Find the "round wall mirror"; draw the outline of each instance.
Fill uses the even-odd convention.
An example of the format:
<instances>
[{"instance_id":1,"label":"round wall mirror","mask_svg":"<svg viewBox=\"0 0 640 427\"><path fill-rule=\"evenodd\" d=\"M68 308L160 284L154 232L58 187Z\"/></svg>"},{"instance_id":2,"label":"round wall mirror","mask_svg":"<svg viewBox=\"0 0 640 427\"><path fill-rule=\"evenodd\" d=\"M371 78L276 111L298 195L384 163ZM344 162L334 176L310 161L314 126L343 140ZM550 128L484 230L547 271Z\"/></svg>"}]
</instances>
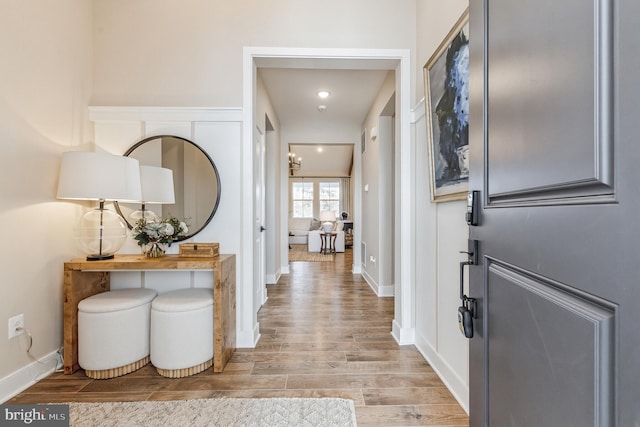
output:
<instances>
[{"instance_id":1,"label":"round wall mirror","mask_svg":"<svg viewBox=\"0 0 640 427\"><path fill-rule=\"evenodd\" d=\"M145 204L145 211L151 211L159 217L174 216L180 220L186 220L189 230L188 234L177 240L184 240L194 236L208 224L214 215L219 205L221 190L219 173L212 159L197 145L191 141L180 137L168 135L161 135L147 138L135 144L124 155L137 159L141 166L153 166L171 169L173 173L173 179L175 200L175 204ZM142 209L140 204L122 202L114 204L117 210L125 220L131 229L136 222L130 218L133 213Z\"/></svg>"}]
</instances>

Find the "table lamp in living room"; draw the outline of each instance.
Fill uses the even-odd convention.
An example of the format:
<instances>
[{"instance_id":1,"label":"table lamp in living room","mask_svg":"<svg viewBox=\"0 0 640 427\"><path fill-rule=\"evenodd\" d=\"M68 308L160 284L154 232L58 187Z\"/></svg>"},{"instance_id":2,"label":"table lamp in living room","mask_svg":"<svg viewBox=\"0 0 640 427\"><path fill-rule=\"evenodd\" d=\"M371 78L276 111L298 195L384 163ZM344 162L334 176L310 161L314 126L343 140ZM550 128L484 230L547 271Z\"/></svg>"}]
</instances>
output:
<instances>
[{"instance_id":1,"label":"table lamp in living room","mask_svg":"<svg viewBox=\"0 0 640 427\"><path fill-rule=\"evenodd\" d=\"M328 233L332 231L334 227L334 223L336 220L336 212L331 210L332 211L323 211L320 213L320 217L319 219L322 223L323 232Z\"/></svg>"}]
</instances>

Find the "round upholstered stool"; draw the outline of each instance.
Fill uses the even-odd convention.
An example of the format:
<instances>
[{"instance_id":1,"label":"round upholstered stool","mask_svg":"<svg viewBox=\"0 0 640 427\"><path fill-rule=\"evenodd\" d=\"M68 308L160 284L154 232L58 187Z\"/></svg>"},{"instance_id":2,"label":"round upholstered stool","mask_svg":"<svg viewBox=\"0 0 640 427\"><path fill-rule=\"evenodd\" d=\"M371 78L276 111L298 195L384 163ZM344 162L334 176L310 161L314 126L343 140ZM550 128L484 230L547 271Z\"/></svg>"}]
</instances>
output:
<instances>
[{"instance_id":1,"label":"round upholstered stool","mask_svg":"<svg viewBox=\"0 0 640 427\"><path fill-rule=\"evenodd\" d=\"M83 300L78 305L78 361L88 377L96 379L104 379L116 377L132 372L148 364L150 359L149 343L151 302L157 294L154 290L140 288L115 290L94 295Z\"/></svg>"},{"instance_id":2,"label":"round upholstered stool","mask_svg":"<svg viewBox=\"0 0 640 427\"><path fill-rule=\"evenodd\" d=\"M151 350L151 362L156 368L160 375L171 378L179 378L195 374L208 369L213 363L213 289L191 288L168 292L158 296L152 303L151 314L151 335L150 340Z\"/></svg>"}]
</instances>

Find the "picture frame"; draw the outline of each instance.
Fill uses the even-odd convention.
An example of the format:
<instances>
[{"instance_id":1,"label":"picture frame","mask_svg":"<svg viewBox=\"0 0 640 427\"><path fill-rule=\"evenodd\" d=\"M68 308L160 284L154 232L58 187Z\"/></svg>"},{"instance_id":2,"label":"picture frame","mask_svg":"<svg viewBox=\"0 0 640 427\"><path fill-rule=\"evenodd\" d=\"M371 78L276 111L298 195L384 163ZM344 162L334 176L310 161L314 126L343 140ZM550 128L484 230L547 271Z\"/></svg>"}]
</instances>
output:
<instances>
[{"instance_id":1,"label":"picture frame","mask_svg":"<svg viewBox=\"0 0 640 427\"><path fill-rule=\"evenodd\" d=\"M468 7L424 66L425 100L427 131L427 138L430 168L430 190L432 202L439 202L465 199L468 188L469 165L469 13Z\"/></svg>"}]
</instances>

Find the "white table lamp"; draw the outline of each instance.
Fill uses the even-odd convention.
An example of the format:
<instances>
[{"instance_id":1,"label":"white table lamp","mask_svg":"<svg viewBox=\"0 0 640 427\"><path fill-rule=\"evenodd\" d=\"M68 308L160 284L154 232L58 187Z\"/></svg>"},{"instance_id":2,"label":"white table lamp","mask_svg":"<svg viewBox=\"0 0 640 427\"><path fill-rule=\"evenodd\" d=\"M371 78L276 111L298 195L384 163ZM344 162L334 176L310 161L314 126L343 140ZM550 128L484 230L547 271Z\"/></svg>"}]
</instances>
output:
<instances>
[{"instance_id":1,"label":"white table lamp","mask_svg":"<svg viewBox=\"0 0 640 427\"><path fill-rule=\"evenodd\" d=\"M334 223L336 220L336 212L331 210L332 211L321 211L319 220L323 223L322 227L325 233L330 233L333 229Z\"/></svg>"},{"instance_id":2,"label":"white table lamp","mask_svg":"<svg viewBox=\"0 0 640 427\"><path fill-rule=\"evenodd\" d=\"M122 246L126 240L126 225L123 219L116 213L104 208L104 201L141 201L141 188L139 163L136 159L103 153L85 152L63 152L58 185L57 198L72 200L91 200L99 202L99 207L85 212L80 219L78 226L74 228L74 235L83 251L87 254L87 260L111 259Z\"/></svg>"},{"instance_id":3,"label":"white table lamp","mask_svg":"<svg viewBox=\"0 0 640 427\"><path fill-rule=\"evenodd\" d=\"M173 173L171 169L152 166L146 166L140 165L141 194L141 209L133 212L128 216L133 225L142 218L153 221L158 219L157 213L146 209L146 204L175 204Z\"/></svg>"}]
</instances>

